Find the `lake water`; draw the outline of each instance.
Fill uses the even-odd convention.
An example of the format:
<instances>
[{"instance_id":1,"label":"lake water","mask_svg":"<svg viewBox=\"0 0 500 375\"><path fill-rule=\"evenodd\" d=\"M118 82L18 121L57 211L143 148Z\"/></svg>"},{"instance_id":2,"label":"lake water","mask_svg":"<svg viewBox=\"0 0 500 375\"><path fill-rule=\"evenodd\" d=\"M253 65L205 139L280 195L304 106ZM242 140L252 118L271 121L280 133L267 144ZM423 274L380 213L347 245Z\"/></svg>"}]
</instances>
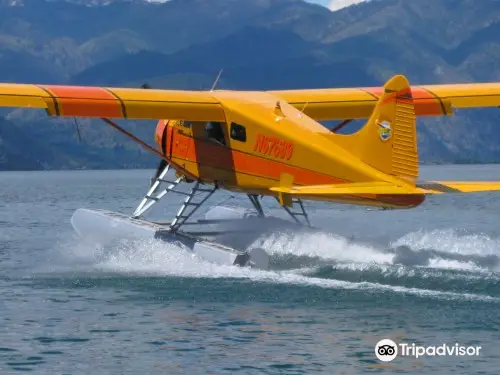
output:
<instances>
[{"instance_id":1,"label":"lake water","mask_svg":"<svg viewBox=\"0 0 500 375\"><path fill-rule=\"evenodd\" d=\"M498 346L500 335L500 193L456 194L431 197L418 209L399 211L380 211L339 205L307 204L314 225L322 229L291 234L277 233L260 240L272 255L273 269L262 271L212 265L192 257L179 248L161 243L121 243L110 248L90 245L76 237L69 221L75 208L102 208L131 214L147 188L151 171L73 171L69 172L28 172L0 173L0 375L27 372L42 374L354 374L366 373L465 374L499 374L500 360ZM399 356L392 362L380 362L375 355L375 344L382 339L422 346L481 346L478 356ZM422 179L459 180L500 180L500 165L479 166L435 166L422 168ZM241 197L225 204L249 205ZM168 204L157 213L169 213L176 207ZM215 203L228 197L218 192ZM279 214L274 203L270 212Z\"/></svg>"}]
</instances>

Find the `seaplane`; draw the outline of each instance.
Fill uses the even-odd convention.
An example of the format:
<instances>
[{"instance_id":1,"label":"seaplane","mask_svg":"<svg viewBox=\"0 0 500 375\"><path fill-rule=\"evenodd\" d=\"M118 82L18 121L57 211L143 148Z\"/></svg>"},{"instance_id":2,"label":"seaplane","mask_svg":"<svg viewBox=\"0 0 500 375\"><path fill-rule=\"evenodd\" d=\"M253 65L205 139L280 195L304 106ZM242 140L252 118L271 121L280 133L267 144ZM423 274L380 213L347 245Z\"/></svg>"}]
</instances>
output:
<instances>
[{"instance_id":1,"label":"seaplane","mask_svg":"<svg viewBox=\"0 0 500 375\"><path fill-rule=\"evenodd\" d=\"M157 156L161 161L149 190L131 215L103 210L77 209L71 219L74 229L80 235L105 235L149 237L183 245L187 250L211 262L263 269L269 268L269 256L263 248L238 248L214 241L205 235L196 235L184 228L204 221L192 221L193 214L218 190L226 190L238 194L246 194L252 205L252 214L242 213L240 219L265 219L267 215L260 201L270 198L285 210L296 225L311 226L303 201L319 201L391 209L410 209L421 205L428 195L500 191L500 181L420 181L419 176L419 156L417 146L417 117L422 116L452 116L457 108L500 107L500 82L412 86L404 75L395 75L381 87L262 91L233 91L213 89L202 91L164 90L149 88L90 87L26 84L0 84L0 106L42 109L50 116L97 118L121 132ZM146 212L159 201L177 193L184 197L175 216L164 222L156 222L145 219ZM127 131L117 123L116 119L133 120L158 120L155 135L156 146L151 145ZM340 130L351 121L367 120L360 129L351 134L340 134ZM329 120L341 121L336 127L328 128L320 122ZM230 215L225 216L230 222L245 226Z\"/></svg>"}]
</instances>

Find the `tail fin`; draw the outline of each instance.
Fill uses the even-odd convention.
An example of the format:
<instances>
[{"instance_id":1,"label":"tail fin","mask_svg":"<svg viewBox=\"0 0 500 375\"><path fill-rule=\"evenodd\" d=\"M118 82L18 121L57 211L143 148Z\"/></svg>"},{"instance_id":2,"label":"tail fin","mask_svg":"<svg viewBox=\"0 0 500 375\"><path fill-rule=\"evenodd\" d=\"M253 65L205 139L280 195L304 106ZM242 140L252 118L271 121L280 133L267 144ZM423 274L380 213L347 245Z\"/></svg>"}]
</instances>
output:
<instances>
[{"instance_id":1,"label":"tail fin","mask_svg":"<svg viewBox=\"0 0 500 375\"><path fill-rule=\"evenodd\" d=\"M408 80L403 75L396 75L385 84L383 92L371 116L364 127L356 133L351 135L345 135L333 134L332 136L335 142L346 149L367 164L385 173L413 182L419 177L419 162L417 146L416 119L412 94Z\"/></svg>"}]
</instances>

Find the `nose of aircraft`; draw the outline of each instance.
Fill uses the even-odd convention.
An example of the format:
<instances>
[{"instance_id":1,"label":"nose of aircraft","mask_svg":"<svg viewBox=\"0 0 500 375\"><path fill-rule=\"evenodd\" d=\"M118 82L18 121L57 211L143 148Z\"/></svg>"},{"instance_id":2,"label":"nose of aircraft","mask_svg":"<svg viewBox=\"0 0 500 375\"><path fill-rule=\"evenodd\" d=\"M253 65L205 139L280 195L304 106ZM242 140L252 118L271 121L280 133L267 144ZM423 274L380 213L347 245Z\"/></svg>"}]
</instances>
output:
<instances>
[{"instance_id":1,"label":"nose of aircraft","mask_svg":"<svg viewBox=\"0 0 500 375\"><path fill-rule=\"evenodd\" d=\"M157 125L155 135L155 141L161 151L164 155L166 154L167 146L167 138L166 134L167 132L168 120L160 120Z\"/></svg>"}]
</instances>

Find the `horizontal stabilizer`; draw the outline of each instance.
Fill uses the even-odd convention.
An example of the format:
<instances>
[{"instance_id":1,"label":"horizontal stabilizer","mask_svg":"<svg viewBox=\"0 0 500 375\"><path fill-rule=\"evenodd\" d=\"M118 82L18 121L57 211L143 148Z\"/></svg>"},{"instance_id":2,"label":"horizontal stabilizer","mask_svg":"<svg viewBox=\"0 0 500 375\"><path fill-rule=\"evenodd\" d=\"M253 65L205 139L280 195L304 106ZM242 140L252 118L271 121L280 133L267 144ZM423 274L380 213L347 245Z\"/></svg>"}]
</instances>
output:
<instances>
[{"instance_id":1,"label":"horizontal stabilizer","mask_svg":"<svg viewBox=\"0 0 500 375\"><path fill-rule=\"evenodd\" d=\"M417 188L425 194L461 193L483 192L490 191L500 191L500 181L431 181L427 182L421 182L417 184Z\"/></svg>"},{"instance_id":2,"label":"horizontal stabilizer","mask_svg":"<svg viewBox=\"0 0 500 375\"><path fill-rule=\"evenodd\" d=\"M302 186L295 186L289 189L281 187L271 188L271 191L293 195L307 195L311 196L336 195L347 195L370 194L409 194L417 190L406 187L400 186L385 182L370 182L366 183L353 183L324 185Z\"/></svg>"},{"instance_id":3,"label":"horizontal stabilizer","mask_svg":"<svg viewBox=\"0 0 500 375\"><path fill-rule=\"evenodd\" d=\"M360 195L371 194L378 195L423 195L453 193L465 193L495 191L500 191L500 181L436 181L420 182L414 188L410 185L397 185L390 183L381 181L382 182L353 183L326 185L302 186L295 186L291 188L279 187L271 188L271 191L292 195L309 196Z\"/></svg>"}]
</instances>

